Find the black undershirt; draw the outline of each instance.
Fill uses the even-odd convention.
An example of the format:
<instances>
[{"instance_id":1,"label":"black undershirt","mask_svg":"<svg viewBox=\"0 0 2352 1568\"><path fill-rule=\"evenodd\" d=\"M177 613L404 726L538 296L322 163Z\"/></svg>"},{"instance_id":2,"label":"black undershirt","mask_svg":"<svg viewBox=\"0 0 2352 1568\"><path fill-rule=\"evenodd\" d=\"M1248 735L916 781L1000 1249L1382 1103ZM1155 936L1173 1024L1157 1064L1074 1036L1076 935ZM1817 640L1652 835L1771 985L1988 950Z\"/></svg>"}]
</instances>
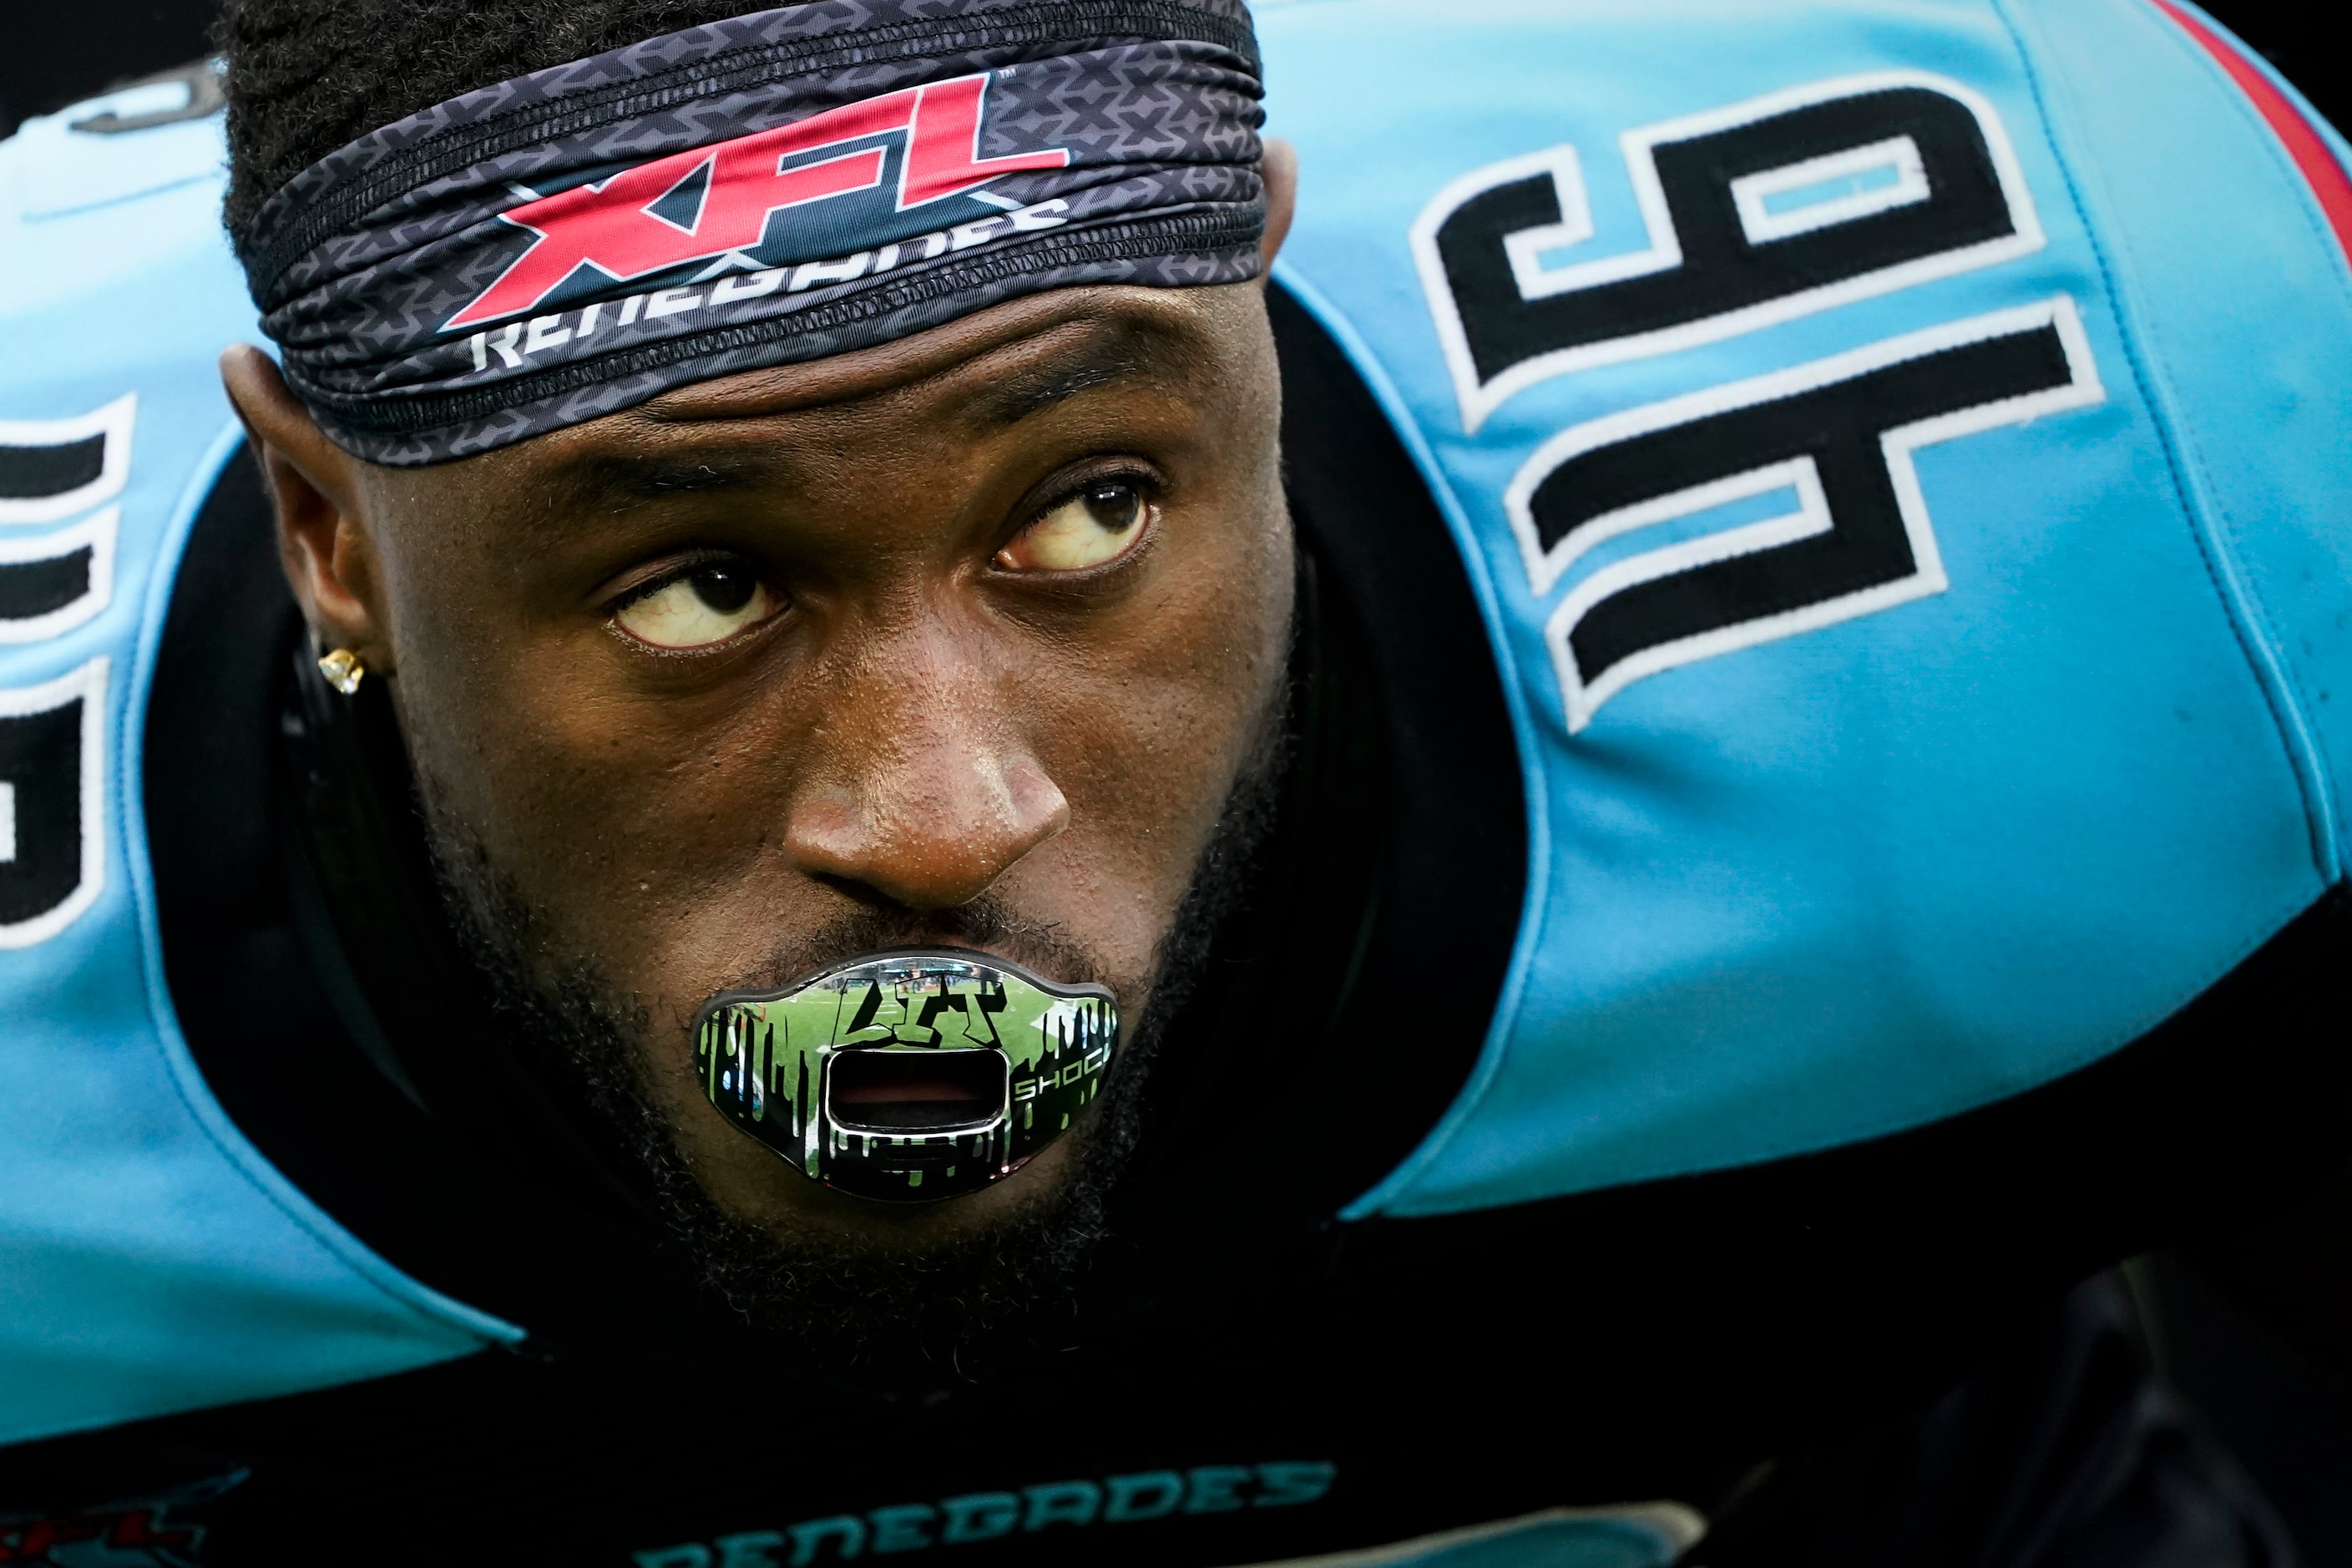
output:
<instances>
[{"instance_id":1,"label":"black undershirt","mask_svg":"<svg viewBox=\"0 0 2352 1568\"><path fill-rule=\"evenodd\" d=\"M948 1547L958 1563L1249 1563L1373 1544L1539 1510L1666 1497L1731 1510L1712 1562L1966 1562L2000 1533L2155 1497L2133 1519L2237 1518L2225 1486L2145 1391L2109 1302L2066 1290L2114 1259L2310 1186L2352 1147L2348 1069L2318 1042L2341 1008L2342 902L2325 902L2172 1022L2103 1063L2015 1100L1895 1138L1776 1164L1443 1219L1336 1224L1332 1215L1412 1149L1470 1070L1515 936L1526 850L1518 770L1485 632L1454 550L1411 463L1334 344L1277 291L1290 494L1314 583L1297 681L1299 752L1253 900L1229 926L1150 1082L1145 1138L1062 1353L1014 1355L977 1381L951 1364L878 1379L811 1374L696 1292L684 1263L567 1107L507 1104L496 1081L461 1105L436 1049L494 1050L462 981L439 973L388 997L378 942L351 943L355 918L394 933L415 922L323 859L304 791L345 789L355 766L383 786L383 758L322 762L288 682L299 632L250 466L234 463L202 515L174 592L148 722L146 795L167 969L185 1035L221 1104L280 1170L360 1237L412 1276L529 1329L527 1344L377 1382L168 1418L12 1451L17 1485L58 1508L245 1469L207 1514L217 1562L629 1562L631 1552L957 1497L1175 1472L1208 1503L1126 1523L1055 1524ZM1387 984L1438 968L1468 997L1450 1037L1381 1028ZM1283 1498L1319 1465L1336 1478L1318 1501ZM1884 1554L1924 1530L1948 1556ZM2154 1566L2159 1556L2063 1559Z\"/></svg>"}]
</instances>

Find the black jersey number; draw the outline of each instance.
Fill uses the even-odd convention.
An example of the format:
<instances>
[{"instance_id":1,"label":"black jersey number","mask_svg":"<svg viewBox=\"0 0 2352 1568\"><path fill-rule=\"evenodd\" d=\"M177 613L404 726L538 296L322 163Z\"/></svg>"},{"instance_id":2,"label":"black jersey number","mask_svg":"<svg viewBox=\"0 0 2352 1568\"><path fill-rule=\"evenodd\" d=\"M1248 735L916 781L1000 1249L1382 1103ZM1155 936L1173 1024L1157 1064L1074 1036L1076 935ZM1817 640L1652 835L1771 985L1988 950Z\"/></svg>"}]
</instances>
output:
<instances>
[{"instance_id":1,"label":"black jersey number","mask_svg":"<svg viewBox=\"0 0 2352 1568\"><path fill-rule=\"evenodd\" d=\"M55 420L24 421L0 420L0 523L47 522L84 512L119 493L127 478L136 405L136 395L127 395L87 415Z\"/></svg>"},{"instance_id":2,"label":"black jersey number","mask_svg":"<svg viewBox=\"0 0 2352 1568\"><path fill-rule=\"evenodd\" d=\"M58 680L29 688L0 690L0 949L24 947L46 940L72 921L95 900L102 885L104 862L102 822L103 739L108 660L99 657Z\"/></svg>"},{"instance_id":3,"label":"black jersey number","mask_svg":"<svg viewBox=\"0 0 2352 1568\"><path fill-rule=\"evenodd\" d=\"M119 522L119 509L109 508L74 524L22 541L0 533L0 645L46 640L83 623L105 608L110 595L113 560Z\"/></svg>"},{"instance_id":4,"label":"black jersey number","mask_svg":"<svg viewBox=\"0 0 2352 1568\"><path fill-rule=\"evenodd\" d=\"M102 889L105 862L104 805L107 658L100 656L53 681L0 689L0 950L26 947L55 936L91 906ZM87 414L59 419L0 421L0 524L40 523L78 517L79 521L25 539L0 530L0 645L42 643L80 626L107 607L110 598L120 509L93 510L122 490L128 476L137 400L133 393Z\"/></svg>"},{"instance_id":5,"label":"black jersey number","mask_svg":"<svg viewBox=\"0 0 2352 1568\"><path fill-rule=\"evenodd\" d=\"M1609 540L1686 519L1703 528L1697 537L1622 558L1587 575L1563 598L1546 627L1572 732L1584 727L1603 702L1632 681L1683 664L1808 631L1943 591L1946 578L1912 455L1920 447L2103 400L2104 395L2074 302L2063 296L2042 304L1948 324L1824 360L1570 427L1542 446L1514 479L1505 500L1537 594L1548 593L1580 559ZM1704 531L1707 513L1763 500L1769 517Z\"/></svg>"},{"instance_id":6,"label":"black jersey number","mask_svg":"<svg viewBox=\"0 0 2352 1568\"><path fill-rule=\"evenodd\" d=\"M1579 264L1552 266L1549 258L1595 233L1576 149L1568 145L1494 164L1452 183L1426 209L1412 231L1417 258L1468 431L1525 386L1581 367L1670 352L2029 252L2044 241L2005 131L1987 100L1954 81L1906 73L1842 79L1627 132L1622 139L1631 182L1649 235L1647 250Z\"/></svg>"}]
</instances>

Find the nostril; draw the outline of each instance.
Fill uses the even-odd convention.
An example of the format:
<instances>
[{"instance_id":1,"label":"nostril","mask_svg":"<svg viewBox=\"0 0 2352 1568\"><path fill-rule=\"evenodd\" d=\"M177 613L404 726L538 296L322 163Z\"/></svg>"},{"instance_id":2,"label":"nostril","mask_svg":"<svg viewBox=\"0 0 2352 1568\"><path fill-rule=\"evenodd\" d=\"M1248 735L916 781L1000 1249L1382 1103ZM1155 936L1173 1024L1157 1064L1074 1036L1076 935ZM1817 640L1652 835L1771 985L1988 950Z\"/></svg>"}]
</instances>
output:
<instances>
[{"instance_id":1,"label":"nostril","mask_svg":"<svg viewBox=\"0 0 2352 1568\"><path fill-rule=\"evenodd\" d=\"M1003 1114L1007 1102L1010 1064L997 1050L869 1049L839 1052L828 1064L827 1100L834 1122L844 1130L898 1132L950 1129L985 1123Z\"/></svg>"}]
</instances>

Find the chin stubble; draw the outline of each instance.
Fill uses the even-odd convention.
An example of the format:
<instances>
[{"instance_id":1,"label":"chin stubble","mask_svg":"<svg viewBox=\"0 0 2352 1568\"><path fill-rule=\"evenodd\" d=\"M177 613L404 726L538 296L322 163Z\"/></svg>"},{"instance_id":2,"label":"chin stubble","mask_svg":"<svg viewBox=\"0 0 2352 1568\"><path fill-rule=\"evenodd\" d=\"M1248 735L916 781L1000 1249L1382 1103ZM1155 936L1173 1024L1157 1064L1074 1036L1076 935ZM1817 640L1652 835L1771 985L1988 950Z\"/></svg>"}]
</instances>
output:
<instances>
[{"instance_id":1,"label":"chin stubble","mask_svg":"<svg viewBox=\"0 0 2352 1568\"><path fill-rule=\"evenodd\" d=\"M927 1248L831 1231L781 1235L731 1214L711 1199L650 1091L642 1045L656 1033L644 1007L627 999L590 955L561 941L552 923L529 903L421 764L415 772L436 871L458 941L482 975L505 1037L539 1054L526 1070L562 1073L645 1172L662 1219L686 1248L704 1286L760 1331L793 1339L826 1364L921 1376L926 1367L972 1374L989 1363L1065 1344L1073 1338L1072 1286L1107 1232L1108 1196L1140 1133L1142 1086L1171 1019L1198 984L1217 930L1241 901L1274 817L1288 738L1280 700L1271 707L1154 958L1150 994L1088 1122L1070 1135L1075 1147L1066 1174L991 1224ZM857 912L782 947L740 989L770 989L845 958L925 940L992 945L1056 978L1101 980L1129 994L1077 944L985 897L944 915Z\"/></svg>"}]
</instances>

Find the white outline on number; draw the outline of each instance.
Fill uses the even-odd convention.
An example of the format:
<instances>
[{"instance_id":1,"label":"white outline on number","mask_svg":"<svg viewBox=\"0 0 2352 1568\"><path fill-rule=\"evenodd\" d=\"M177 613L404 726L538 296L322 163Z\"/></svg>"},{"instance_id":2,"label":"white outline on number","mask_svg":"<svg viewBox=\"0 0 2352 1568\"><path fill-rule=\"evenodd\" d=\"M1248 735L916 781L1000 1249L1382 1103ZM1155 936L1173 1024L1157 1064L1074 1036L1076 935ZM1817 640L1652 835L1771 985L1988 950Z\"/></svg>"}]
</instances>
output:
<instances>
[{"instance_id":1,"label":"white outline on number","mask_svg":"<svg viewBox=\"0 0 2352 1568\"><path fill-rule=\"evenodd\" d=\"M77 523L48 534L23 539L0 536L0 569L61 558L85 547L90 551L89 586L83 594L64 605L39 615L16 618L0 616L0 645L29 643L58 636L89 620L105 609L110 601L120 514L119 507L109 507Z\"/></svg>"},{"instance_id":2,"label":"white outline on number","mask_svg":"<svg viewBox=\"0 0 2352 1568\"><path fill-rule=\"evenodd\" d=\"M131 392L89 413L56 420L0 420L0 447L39 447L68 444L100 433L105 437L100 477L86 484L55 495L0 499L0 524L47 522L68 517L114 498L127 481L138 395Z\"/></svg>"},{"instance_id":3,"label":"white outline on number","mask_svg":"<svg viewBox=\"0 0 2352 1568\"><path fill-rule=\"evenodd\" d=\"M1531 301L1679 268L1684 258L1655 167L1656 146L1722 131L1813 104L1901 87L1923 87L1952 98L1970 111L1986 141L2011 217L2013 233L1669 327L1556 350L1513 364L1490 382L1480 383L1437 247L1438 229L1457 207L1487 190L1547 170L1552 173L1562 221L1530 233L1591 234L1593 225L1575 149L1566 144L1488 165L1452 181L1433 197L1410 228L1411 243L1455 392L1465 433L1474 433L1495 410L1521 390L1577 370L1680 351L2038 251L2046 241L2013 146L1990 100L1958 81L1930 72L1894 71L1844 77L1793 88L1703 113L1627 131L1620 136L1621 150L1647 233L1647 249L1563 268L1524 267L1508 237L1504 241L1524 299ZM1883 207L1858 208L1813 226L1859 218ZM1533 249L1552 249L1574 241L1551 237ZM1782 171L1767 170L1744 177L1742 183L1768 179Z\"/></svg>"},{"instance_id":4,"label":"white outline on number","mask_svg":"<svg viewBox=\"0 0 2352 1568\"><path fill-rule=\"evenodd\" d=\"M65 930L94 903L103 889L107 846L105 814L105 735L109 721L106 700L110 660L99 655L58 679L26 688L0 689L0 718L24 717L49 712L81 700L79 803L80 847L79 879L73 889L57 906L22 921L0 925L0 950L21 949L43 942ZM26 848L20 830L17 847L20 858Z\"/></svg>"},{"instance_id":5,"label":"white outline on number","mask_svg":"<svg viewBox=\"0 0 2352 1568\"><path fill-rule=\"evenodd\" d=\"M1559 279L1578 269L1548 270L1542 258L1545 252L1577 246L1593 237L1595 231L1579 156L1573 145L1564 144L1497 165L1509 171L1496 182L1506 183L1540 173L1551 174L1556 201L1562 216L1559 222L1516 232L1504 237L1504 247L1515 283L1524 299L1531 300L1566 290Z\"/></svg>"},{"instance_id":6,"label":"white outline on number","mask_svg":"<svg viewBox=\"0 0 2352 1568\"><path fill-rule=\"evenodd\" d=\"M1735 179L1728 187L1746 238L1752 247L1765 245L1929 199L1932 194L1916 141L1907 134ZM1767 206L1769 197L1891 165L1896 173L1895 183L1776 213Z\"/></svg>"},{"instance_id":7,"label":"white outline on number","mask_svg":"<svg viewBox=\"0 0 2352 1568\"><path fill-rule=\"evenodd\" d=\"M1798 511L1629 557L1596 572L1575 588L1547 620L1546 630L1571 734L1582 730L1609 699L1634 680L1689 663L1812 630L1942 592L1948 585L1912 454L1924 447L2105 401L2105 395L2076 305L2063 293L2033 305L1982 315L1870 344L1862 349L1571 426L1547 441L1517 471L1506 492L1505 505L1537 598L1544 596L1575 561L1604 540L1750 496L1794 487L1801 499ZM1916 569L1895 582L1643 649L1612 666L1589 688L1583 684L1568 639L1593 606L1628 587L1825 531L1832 523L1811 458L1788 459L1662 496L1590 520L1547 552L1539 544L1530 507L1535 491L1555 468L1577 456L1631 438L1811 391L1946 349L2055 327L2071 376L2063 386L1974 405L1880 432L1880 442Z\"/></svg>"}]
</instances>

